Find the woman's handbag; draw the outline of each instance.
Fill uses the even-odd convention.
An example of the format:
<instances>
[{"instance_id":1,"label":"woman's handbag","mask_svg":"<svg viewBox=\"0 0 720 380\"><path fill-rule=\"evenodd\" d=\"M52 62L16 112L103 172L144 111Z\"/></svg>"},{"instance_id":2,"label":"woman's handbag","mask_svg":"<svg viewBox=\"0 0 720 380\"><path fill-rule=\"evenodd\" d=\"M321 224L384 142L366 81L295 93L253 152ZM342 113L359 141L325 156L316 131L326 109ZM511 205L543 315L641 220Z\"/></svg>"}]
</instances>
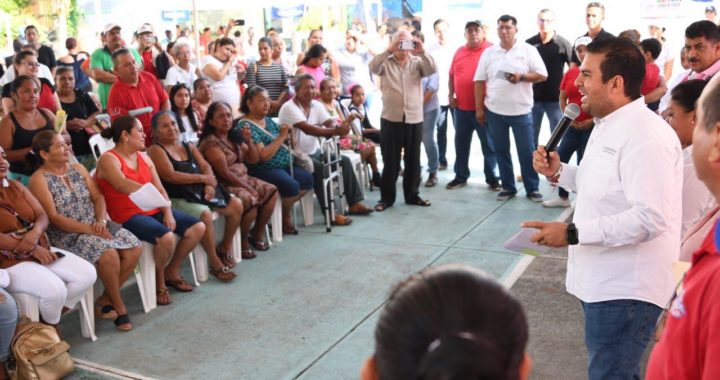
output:
<instances>
[{"instance_id":1,"label":"woman's handbag","mask_svg":"<svg viewBox=\"0 0 720 380\"><path fill-rule=\"evenodd\" d=\"M11 359L7 369L12 380L54 380L61 379L73 372L75 365L68 351L71 345L60 339L54 327L38 322L29 322L18 325L11 344Z\"/></svg>"},{"instance_id":2,"label":"woman's handbag","mask_svg":"<svg viewBox=\"0 0 720 380\"><path fill-rule=\"evenodd\" d=\"M221 208L227 207L230 195L224 187L218 184L215 189L215 197L209 200L205 199L204 192L205 185L201 183L195 184L172 186L167 186L166 190L171 198L180 198L190 202L203 204L214 207ZM188 174L203 174L194 159L187 143L183 143L189 158L187 161L176 161L174 167L176 171Z\"/></svg>"}]
</instances>

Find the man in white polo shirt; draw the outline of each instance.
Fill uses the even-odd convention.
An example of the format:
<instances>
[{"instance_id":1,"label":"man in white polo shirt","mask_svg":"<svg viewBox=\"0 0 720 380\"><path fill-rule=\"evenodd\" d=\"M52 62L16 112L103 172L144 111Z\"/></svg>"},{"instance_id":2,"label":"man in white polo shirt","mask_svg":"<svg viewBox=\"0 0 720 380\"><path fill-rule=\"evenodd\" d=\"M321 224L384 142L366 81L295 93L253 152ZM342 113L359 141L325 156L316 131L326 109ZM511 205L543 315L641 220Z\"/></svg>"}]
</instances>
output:
<instances>
[{"instance_id":1,"label":"man in white polo shirt","mask_svg":"<svg viewBox=\"0 0 720 380\"><path fill-rule=\"evenodd\" d=\"M657 115L646 107L640 94L640 87L645 73L643 56L633 43L618 37L590 42L576 83L582 95L582 109L594 117L595 125L579 167L561 163L556 152L550 153L549 161L542 145L534 154L533 164L536 171L568 190L577 192L577 202L572 223L550 222L526 222L523 226L540 230L532 239L540 244L555 247L569 246L566 289L581 300L585 318L585 341L589 356L589 379L639 379L639 365L644 351L653 333L657 319L673 292L672 262L679 260L683 163L681 147L672 129Z\"/></svg>"},{"instance_id":2,"label":"man in white polo shirt","mask_svg":"<svg viewBox=\"0 0 720 380\"><path fill-rule=\"evenodd\" d=\"M539 178L532 166L532 153L534 149L534 132L531 114L533 103L533 91L532 84L547 80L547 71L543 61L536 48L525 42L516 40L517 22L514 16L504 15L498 19L498 34L501 44L492 46L482 54L475 75L475 87L476 117L481 124L487 122L488 131L495 147L502 186L502 190L497 196L497 200L504 201L515 196L517 192L511 155L509 133L512 128L525 188L526 196L533 201L541 202L543 198L539 191Z\"/></svg>"}]
</instances>

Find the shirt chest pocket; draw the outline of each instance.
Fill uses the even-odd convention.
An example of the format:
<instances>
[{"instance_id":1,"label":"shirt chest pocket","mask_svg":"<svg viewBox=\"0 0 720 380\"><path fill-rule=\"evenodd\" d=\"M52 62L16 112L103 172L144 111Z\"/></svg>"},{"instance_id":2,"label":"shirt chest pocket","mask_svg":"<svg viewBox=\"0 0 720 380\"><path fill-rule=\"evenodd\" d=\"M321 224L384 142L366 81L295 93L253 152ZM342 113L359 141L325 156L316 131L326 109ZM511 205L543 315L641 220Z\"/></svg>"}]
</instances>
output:
<instances>
[{"instance_id":1,"label":"shirt chest pocket","mask_svg":"<svg viewBox=\"0 0 720 380\"><path fill-rule=\"evenodd\" d=\"M606 153L599 153L592 158L585 169L584 176L588 177L583 180L583 188L578 190L583 192L593 199L601 199L613 193L619 184L619 177L617 163L615 157Z\"/></svg>"}]
</instances>

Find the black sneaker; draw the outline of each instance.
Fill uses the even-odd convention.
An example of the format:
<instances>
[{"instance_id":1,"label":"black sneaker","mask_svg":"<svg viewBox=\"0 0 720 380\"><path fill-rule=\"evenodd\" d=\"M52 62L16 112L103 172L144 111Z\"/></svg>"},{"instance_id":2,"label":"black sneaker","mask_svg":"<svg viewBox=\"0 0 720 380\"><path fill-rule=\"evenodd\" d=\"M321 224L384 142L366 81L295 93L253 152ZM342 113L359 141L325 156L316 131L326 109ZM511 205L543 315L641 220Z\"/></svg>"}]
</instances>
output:
<instances>
[{"instance_id":1,"label":"black sneaker","mask_svg":"<svg viewBox=\"0 0 720 380\"><path fill-rule=\"evenodd\" d=\"M490 190L496 192L501 191L502 189L502 187L500 183L499 182L495 182L495 183L488 184L489 191Z\"/></svg>"},{"instance_id":2,"label":"black sneaker","mask_svg":"<svg viewBox=\"0 0 720 380\"><path fill-rule=\"evenodd\" d=\"M516 196L516 192L511 191L507 190L503 190L497 194L496 199L499 201L505 201Z\"/></svg>"},{"instance_id":3,"label":"black sneaker","mask_svg":"<svg viewBox=\"0 0 720 380\"><path fill-rule=\"evenodd\" d=\"M462 181L456 178L454 179L446 185L446 189L455 189L466 186L467 185L467 181Z\"/></svg>"},{"instance_id":4,"label":"black sneaker","mask_svg":"<svg viewBox=\"0 0 720 380\"><path fill-rule=\"evenodd\" d=\"M543 200L543 196L540 192L536 191L534 191L526 195L528 199L532 200L534 202L542 202Z\"/></svg>"}]
</instances>

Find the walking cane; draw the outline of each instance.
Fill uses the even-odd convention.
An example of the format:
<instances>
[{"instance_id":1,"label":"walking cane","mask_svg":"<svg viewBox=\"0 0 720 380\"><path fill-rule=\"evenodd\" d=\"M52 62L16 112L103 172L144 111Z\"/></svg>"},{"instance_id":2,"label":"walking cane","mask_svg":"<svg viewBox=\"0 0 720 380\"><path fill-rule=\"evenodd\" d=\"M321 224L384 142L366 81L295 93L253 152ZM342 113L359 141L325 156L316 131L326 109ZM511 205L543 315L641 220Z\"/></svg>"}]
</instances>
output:
<instances>
[{"instance_id":1,"label":"walking cane","mask_svg":"<svg viewBox=\"0 0 720 380\"><path fill-rule=\"evenodd\" d=\"M294 171L293 156L292 151L293 153L292 147L294 146L292 132L291 128L289 135L287 143L287 148L290 153L289 155L290 159L290 175L294 180ZM296 208L294 204L292 206L292 217L293 227L297 232L296 212Z\"/></svg>"}]
</instances>

